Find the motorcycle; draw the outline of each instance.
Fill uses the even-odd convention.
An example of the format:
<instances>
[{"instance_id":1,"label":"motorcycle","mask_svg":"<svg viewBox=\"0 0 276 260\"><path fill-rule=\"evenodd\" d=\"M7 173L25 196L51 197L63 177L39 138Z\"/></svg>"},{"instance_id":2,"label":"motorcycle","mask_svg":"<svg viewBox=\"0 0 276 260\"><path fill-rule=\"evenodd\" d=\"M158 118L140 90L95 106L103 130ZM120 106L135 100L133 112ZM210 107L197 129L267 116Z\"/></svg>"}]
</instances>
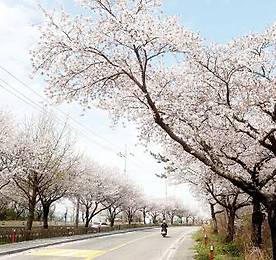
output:
<instances>
[{"instance_id":1,"label":"motorcycle","mask_svg":"<svg viewBox=\"0 0 276 260\"><path fill-rule=\"evenodd\" d=\"M167 234L167 229L166 228L162 228L161 230L161 234L164 238Z\"/></svg>"}]
</instances>

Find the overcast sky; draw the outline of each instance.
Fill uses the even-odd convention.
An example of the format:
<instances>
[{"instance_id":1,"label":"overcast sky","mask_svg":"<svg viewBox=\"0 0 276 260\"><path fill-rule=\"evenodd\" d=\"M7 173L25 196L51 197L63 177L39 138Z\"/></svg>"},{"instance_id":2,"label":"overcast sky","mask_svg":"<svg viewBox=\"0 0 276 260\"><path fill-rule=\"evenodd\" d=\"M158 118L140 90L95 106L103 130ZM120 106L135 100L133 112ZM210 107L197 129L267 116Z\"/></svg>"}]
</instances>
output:
<instances>
[{"instance_id":1,"label":"overcast sky","mask_svg":"<svg viewBox=\"0 0 276 260\"><path fill-rule=\"evenodd\" d=\"M42 15L38 7L38 3L47 8L57 8L62 5L69 13L76 14L81 11L74 1L70 0L42 0L38 1L32 0L0 0L0 109L10 111L19 121L28 115L37 114L47 102L42 90L46 83L36 77L31 80L32 70L30 63L29 51L37 39L37 25L41 23ZM137 146L136 131L134 126L129 124L125 127L119 126L111 128L111 122L106 112L94 109L81 116L82 110L75 104L55 106L54 110L61 122L68 115L72 126L79 138L79 147L87 153L95 160L103 164L118 167L123 174L125 160L119 157L118 153L124 153L127 144L128 157L126 169L128 178L133 179L149 196L158 197L165 197L165 183L154 175L162 172L162 167L146 152L144 147ZM276 0L270 0L189 0L166 0L163 9L165 13L179 16L182 22L189 28L200 33L208 40L222 43L230 40L235 37L254 31L261 31L276 20ZM168 188L169 196L175 194L181 197L186 204L195 205L192 196L184 186L173 187ZM152 146L150 150L158 151L158 146ZM7 71L13 74L8 75Z\"/></svg>"}]
</instances>

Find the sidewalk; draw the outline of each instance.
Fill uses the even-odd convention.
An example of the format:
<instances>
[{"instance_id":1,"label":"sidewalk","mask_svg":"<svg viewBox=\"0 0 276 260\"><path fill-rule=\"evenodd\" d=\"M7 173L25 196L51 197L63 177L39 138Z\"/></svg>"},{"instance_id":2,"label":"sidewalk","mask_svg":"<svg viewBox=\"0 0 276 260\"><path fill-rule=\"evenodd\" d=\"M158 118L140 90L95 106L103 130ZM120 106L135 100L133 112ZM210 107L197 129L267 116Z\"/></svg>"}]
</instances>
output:
<instances>
[{"instance_id":1,"label":"sidewalk","mask_svg":"<svg viewBox=\"0 0 276 260\"><path fill-rule=\"evenodd\" d=\"M156 227L143 227L141 228L134 228L122 230L106 232L98 233L83 235L78 235L67 237L57 237L53 238L41 239L26 241L16 243L0 245L0 257L6 255L13 254L33 249L44 247L66 243L70 242L79 241L96 237L101 237L116 234L131 232L141 230L151 229Z\"/></svg>"}]
</instances>

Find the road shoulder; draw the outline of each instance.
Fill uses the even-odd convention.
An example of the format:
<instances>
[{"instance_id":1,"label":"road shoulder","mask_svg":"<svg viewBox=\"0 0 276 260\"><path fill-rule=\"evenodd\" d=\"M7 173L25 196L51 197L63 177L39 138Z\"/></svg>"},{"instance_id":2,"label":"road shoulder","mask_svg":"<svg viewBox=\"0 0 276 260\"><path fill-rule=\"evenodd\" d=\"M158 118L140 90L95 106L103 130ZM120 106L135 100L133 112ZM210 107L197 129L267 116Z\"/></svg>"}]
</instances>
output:
<instances>
[{"instance_id":1,"label":"road shoulder","mask_svg":"<svg viewBox=\"0 0 276 260\"><path fill-rule=\"evenodd\" d=\"M195 228L186 233L183 233L183 236L177 241L171 247L166 257L167 257L166 260L190 260L194 259L195 253L195 252L193 248L195 244L195 242L192 236L200 228L198 227L193 227Z\"/></svg>"}]
</instances>

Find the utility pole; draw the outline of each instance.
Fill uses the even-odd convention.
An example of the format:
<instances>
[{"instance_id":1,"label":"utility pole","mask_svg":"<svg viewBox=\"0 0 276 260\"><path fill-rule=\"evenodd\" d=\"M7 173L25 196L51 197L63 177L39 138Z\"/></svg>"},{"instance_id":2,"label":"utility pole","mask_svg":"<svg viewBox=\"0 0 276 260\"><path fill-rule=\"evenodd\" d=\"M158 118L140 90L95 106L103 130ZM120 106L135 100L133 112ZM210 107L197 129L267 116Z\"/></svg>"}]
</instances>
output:
<instances>
[{"instance_id":1,"label":"utility pole","mask_svg":"<svg viewBox=\"0 0 276 260\"><path fill-rule=\"evenodd\" d=\"M168 179L167 175L162 173L163 174L158 175L160 174L154 174L159 178L164 179L165 189L165 195L166 205L167 203L167 196L168 198L167 189L167 177Z\"/></svg>"},{"instance_id":2,"label":"utility pole","mask_svg":"<svg viewBox=\"0 0 276 260\"><path fill-rule=\"evenodd\" d=\"M125 149L124 153L118 152L120 153L116 154L122 158L124 158L124 174L126 178L128 177L127 168L127 160L129 156L130 155L134 156L134 154L130 153L128 153L127 144L125 144Z\"/></svg>"}]
</instances>

